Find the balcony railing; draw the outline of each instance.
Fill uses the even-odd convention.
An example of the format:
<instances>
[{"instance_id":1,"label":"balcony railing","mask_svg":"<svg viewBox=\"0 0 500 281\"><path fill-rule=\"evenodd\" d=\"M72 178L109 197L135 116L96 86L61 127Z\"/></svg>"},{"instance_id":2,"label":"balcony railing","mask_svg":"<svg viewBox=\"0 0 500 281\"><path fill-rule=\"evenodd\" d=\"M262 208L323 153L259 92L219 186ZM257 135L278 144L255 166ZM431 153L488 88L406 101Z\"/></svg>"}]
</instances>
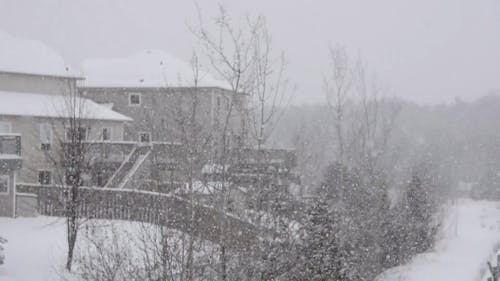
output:
<instances>
[{"instance_id":1,"label":"balcony railing","mask_svg":"<svg viewBox=\"0 0 500 281\"><path fill-rule=\"evenodd\" d=\"M0 134L0 155L7 156L21 156L21 137L19 134L1 133Z\"/></svg>"},{"instance_id":2,"label":"balcony railing","mask_svg":"<svg viewBox=\"0 0 500 281\"><path fill-rule=\"evenodd\" d=\"M92 162L120 162L124 161L128 154L135 148L136 144L135 142L115 141L84 141L82 143L87 154L88 160ZM63 144L65 148L69 148L71 143L65 142Z\"/></svg>"}]
</instances>

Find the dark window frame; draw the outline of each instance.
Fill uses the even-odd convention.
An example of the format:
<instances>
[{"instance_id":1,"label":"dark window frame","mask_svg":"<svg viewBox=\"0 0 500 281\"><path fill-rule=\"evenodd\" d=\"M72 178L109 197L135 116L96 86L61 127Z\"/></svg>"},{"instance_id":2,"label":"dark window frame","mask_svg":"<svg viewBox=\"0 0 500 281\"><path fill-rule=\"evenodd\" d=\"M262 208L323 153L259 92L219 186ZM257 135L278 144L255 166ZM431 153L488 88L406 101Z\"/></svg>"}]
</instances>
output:
<instances>
[{"instance_id":1,"label":"dark window frame","mask_svg":"<svg viewBox=\"0 0 500 281\"><path fill-rule=\"evenodd\" d=\"M149 132L139 132L139 142L143 143L147 143L151 142L151 133ZM143 139L143 136L147 136L147 138Z\"/></svg>"},{"instance_id":2,"label":"dark window frame","mask_svg":"<svg viewBox=\"0 0 500 281\"><path fill-rule=\"evenodd\" d=\"M129 93L128 100L128 105L131 106L138 106L142 105L142 97L141 93L137 93L133 92L135 93ZM135 98L137 99L134 99Z\"/></svg>"},{"instance_id":3,"label":"dark window frame","mask_svg":"<svg viewBox=\"0 0 500 281\"><path fill-rule=\"evenodd\" d=\"M38 173L38 180L39 184L44 185L50 185L52 182L52 171L48 170L39 170Z\"/></svg>"}]
</instances>

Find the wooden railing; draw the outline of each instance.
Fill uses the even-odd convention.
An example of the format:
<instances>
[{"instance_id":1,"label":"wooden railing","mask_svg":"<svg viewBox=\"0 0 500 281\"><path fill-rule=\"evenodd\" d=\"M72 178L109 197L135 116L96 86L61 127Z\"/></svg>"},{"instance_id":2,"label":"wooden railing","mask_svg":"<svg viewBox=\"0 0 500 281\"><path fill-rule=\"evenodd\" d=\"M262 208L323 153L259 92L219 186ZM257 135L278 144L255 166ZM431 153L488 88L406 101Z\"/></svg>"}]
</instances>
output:
<instances>
[{"instance_id":1,"label":"wooden railing","mask_svg":"<svg viewBox=\"0 0 500 281\"><path fill-rule=\"evenodd\" d=\"M78 204L78 216L86 218L122 220L150 223L170 227L218 244L224 239L225 243L229 247L237 249L249 249L256 241L258 231L255 226L236 217L221 212L211 207L197 204L192 204L184 198L160 193L141 191L80 187L79 191ZM39 186L37 190L38 200L38 212L42 215L64 217L68 189L54 186Z\"/></svg>"}]
</instances>

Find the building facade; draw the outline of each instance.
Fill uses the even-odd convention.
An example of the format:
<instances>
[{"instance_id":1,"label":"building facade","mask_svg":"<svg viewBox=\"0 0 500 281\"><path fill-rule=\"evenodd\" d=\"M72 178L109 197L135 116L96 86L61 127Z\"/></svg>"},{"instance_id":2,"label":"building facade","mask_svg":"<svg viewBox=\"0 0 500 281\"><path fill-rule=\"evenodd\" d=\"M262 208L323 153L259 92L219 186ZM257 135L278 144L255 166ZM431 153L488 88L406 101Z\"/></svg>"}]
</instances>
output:
<instances>
[{"instance_id":1,"label":"building facade","mask_svg":"<svg viewBox=\"0 0 500 281\"><path fill-rule=\"evenodd\" d=\"M134 122L128 123L125 129L125 140L129 141L150 142L179 142L183 136L182 128L187 119L191 118L194 110L196 122L204 131L214 135L221 129L230 110L229 126L225 131L234 138L244 135L246 131L245 112L245 102L246 96L242 94L235 94L227 83L217 80L207 73L203 72L195 76L190 64L173 57L163 51L153 50L147 50L126 58L112 59L90 59L84 62L83 67L86 79L79 82L79 89L83 97L91 99L99 103L108 104L114 110L132 118Z\"/></svg>"},{"instance_id":2,"label":"building facade","mask_svg":"<svg viewBox=\"0 0 500 281\"><path fill-rule=\"evenodd\" d=\"M104 142L123 141L125 122L132 122L132 119L87 99L79 98L76 85L78 81L83 79L81 74L69 67L61 57L54 50L40 42L14 37L0 31L0 88L0 134L15 134L22 138L20 150L24 163L16 177L17 183L44 184L53 183L56 177L54 169L54 163L62 158L62 149L73 120L77 120L81 127L77 130L84 141L94 142L99 141Z\"/></svg>"},{"instance_id":3,"label":"building facade","mask_svg":"<svg viewBox=\"0 0 500 281\"><path fill-rule=\"evenodd\" d=\"M4 101L0 106L0 134L17 134L22 137L21 152L25 160L24 164L17 177L18 183L30 183L51 184L55 182L57 177L56 164L63 158L62 149L68 138L71 114L71 109L67 108L70 98L63 96L48 96L50 95L16 92L7 92L0 90L0 99ZM79 124L79 134L83 141L92 142L114 142L123 140L124 124L133 120L127 117L86 99L81 99L78 103L84 110L75 109L82 114L77 117Z\"/></svg>"}]
</instances>

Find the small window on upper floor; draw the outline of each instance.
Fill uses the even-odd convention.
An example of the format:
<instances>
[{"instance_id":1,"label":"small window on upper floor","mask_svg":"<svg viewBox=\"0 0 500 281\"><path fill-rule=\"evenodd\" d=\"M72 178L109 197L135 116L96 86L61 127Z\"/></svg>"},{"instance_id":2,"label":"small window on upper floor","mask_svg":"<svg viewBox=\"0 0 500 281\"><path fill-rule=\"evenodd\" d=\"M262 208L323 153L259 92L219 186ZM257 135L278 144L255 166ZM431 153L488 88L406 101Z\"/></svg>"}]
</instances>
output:
<instances>
[{"instance_id":1,"label":"small window on upper floor","mask_svg":"<svg viewBox=\"0 0 500 281\"><path fill-rule=\"evenodd\" d=\"M141 94L139 93L129 93L129 106L137 106L141 105L142 100L141 99Z\"/></svg>"}]
</instances>

